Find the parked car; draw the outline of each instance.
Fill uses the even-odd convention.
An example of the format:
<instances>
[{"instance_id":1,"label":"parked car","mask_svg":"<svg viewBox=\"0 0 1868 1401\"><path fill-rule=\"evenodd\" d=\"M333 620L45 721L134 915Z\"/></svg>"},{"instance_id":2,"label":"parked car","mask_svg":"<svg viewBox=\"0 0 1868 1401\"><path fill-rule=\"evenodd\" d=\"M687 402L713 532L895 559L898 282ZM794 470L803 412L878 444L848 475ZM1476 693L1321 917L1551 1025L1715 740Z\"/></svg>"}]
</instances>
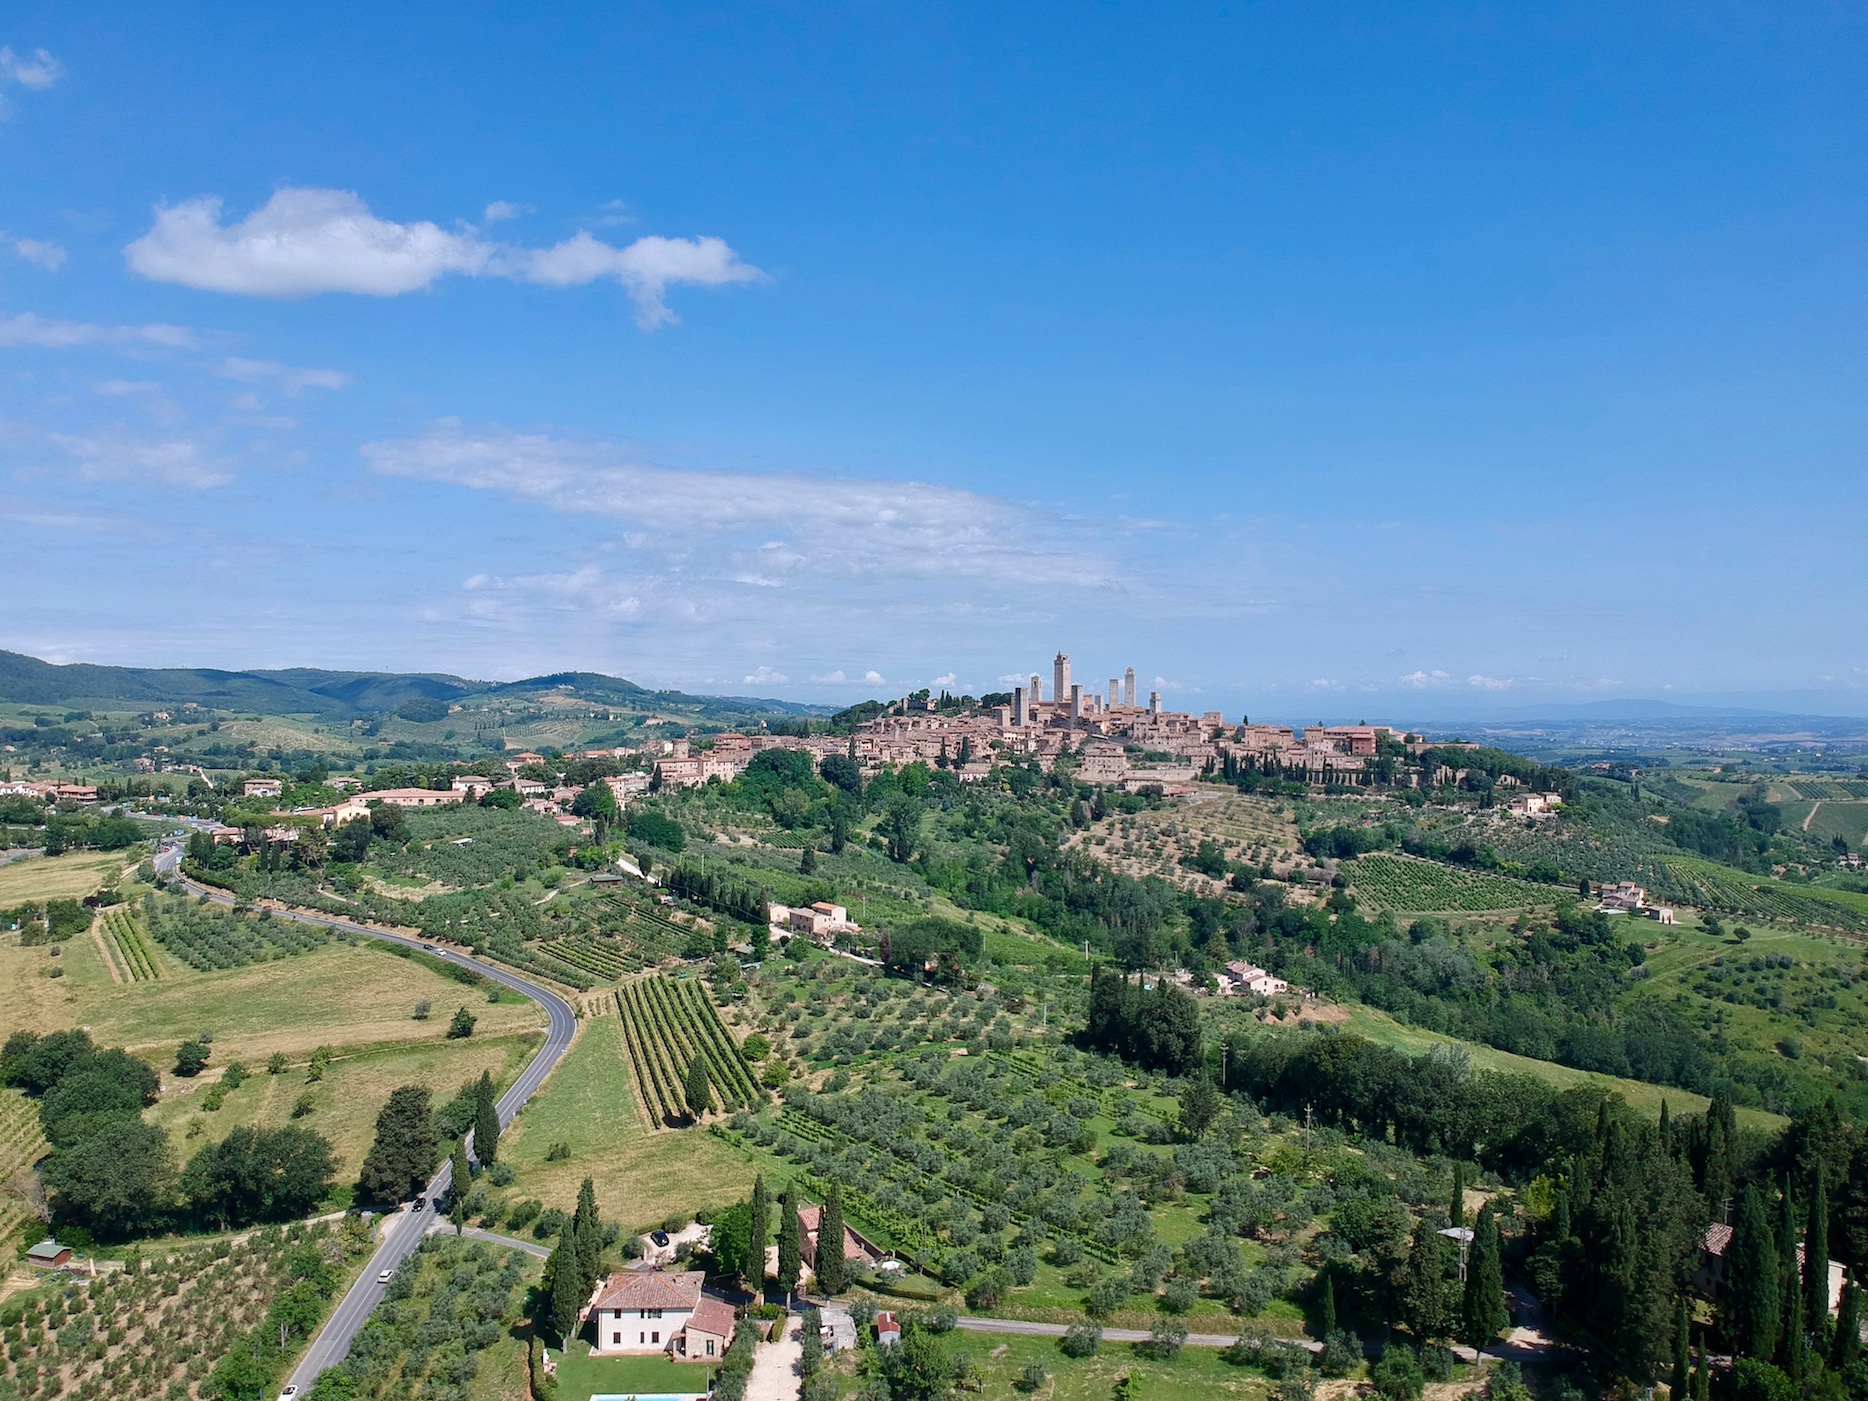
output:
<instances>
[{"instance_id":1,"label":"parked car","mask_svg":"<svg viewBox=\"0 0 1868 1401\"><path fill-rule=\"evenodd\" d=\"M669 1243L669 1235L665 1230L659 1229L652 1231L650 1237L654 1244L660 1247L666 1247Z\"/></svg>"}]
</instances>

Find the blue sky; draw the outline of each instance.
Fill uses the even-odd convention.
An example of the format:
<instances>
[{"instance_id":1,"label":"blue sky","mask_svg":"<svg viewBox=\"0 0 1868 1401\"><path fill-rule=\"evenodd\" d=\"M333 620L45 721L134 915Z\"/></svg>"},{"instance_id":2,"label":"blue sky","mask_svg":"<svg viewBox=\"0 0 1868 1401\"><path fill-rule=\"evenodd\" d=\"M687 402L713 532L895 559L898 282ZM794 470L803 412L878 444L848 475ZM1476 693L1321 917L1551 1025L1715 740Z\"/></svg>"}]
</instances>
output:
<instances>
[{"instance_id":1,"label":"blue sky","mask_svg":"<svg viewBox=\"0 0 1868 1401\"><path fill-rule=\"evenodd\" d=\"M989 690L1066 649L1091 679L1132 666L1173 703L1271 715L1461 715L1627 696L1736 699L1868 714L1868 642L1858 537L1868 514L1864 387L1868 19L1858 6L1027 6L449 7L24 5L0 20L0 550L13 562L0 645L64 661L421 668L500 678L581 667L661 685L838 701L930 684Z\"/></svg>"}]
</instances>

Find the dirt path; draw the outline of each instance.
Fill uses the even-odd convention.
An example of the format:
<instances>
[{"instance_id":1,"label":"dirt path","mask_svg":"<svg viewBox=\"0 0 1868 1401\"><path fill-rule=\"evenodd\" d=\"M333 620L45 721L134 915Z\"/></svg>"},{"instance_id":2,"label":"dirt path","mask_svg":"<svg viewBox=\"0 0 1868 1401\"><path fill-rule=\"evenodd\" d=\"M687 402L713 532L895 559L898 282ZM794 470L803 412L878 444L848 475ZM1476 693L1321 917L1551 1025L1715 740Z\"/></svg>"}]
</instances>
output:
<instances>
[{"instance_id":1,"label":"dirt path","mask_svg":"<svg viewBox=\"0 0 1868 1401\"><path fill-rule=\"evenodd\" d=\"M1810 812L1806 816L1801 826L1803 832L1807 833L1815 816L1819 810L1824 800L1818 799L1813 802Z\"/></svg>"},{"instance_id":2,"label":"dirt path","mask_svg":"<svg viewBox=\"0 0 1868 1401\"><path fill-rule=\"evenodd\" d=\"M90 937L108 971L113 984L120 985L133 980L119 971L116 958L111 951L102 929L102 917L101 913L94 917L89 930Z\"/></svg>"},{"instance_id":3,"label":"dirt path","mask_svg":"<svg viewBox=\"0 0 1868 1401\"><path fill-rule=\"evenodd\" d=\"M787 1319L782 1341L759 1343L756 1349L753 1367L748 1377L745 1393L746 1401L797 1401L801 1393L801 1366L802 1362L801 1319L795 1315Z\"/></svg>"}]
</instances>

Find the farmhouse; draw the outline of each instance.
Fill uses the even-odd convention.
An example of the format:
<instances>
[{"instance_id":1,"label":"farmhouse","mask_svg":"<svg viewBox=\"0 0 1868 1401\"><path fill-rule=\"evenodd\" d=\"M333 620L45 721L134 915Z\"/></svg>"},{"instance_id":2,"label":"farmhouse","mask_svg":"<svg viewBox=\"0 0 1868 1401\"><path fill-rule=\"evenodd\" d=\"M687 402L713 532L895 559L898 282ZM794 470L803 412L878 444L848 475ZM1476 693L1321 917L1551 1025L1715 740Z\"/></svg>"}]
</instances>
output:
<instances>
[{"instance_id":1,"label":"farmhouse","mask_svg":"<svg viewBox=\"0 0 1868 1401\"><path fill-rule=\"evenodd\" d=\"M666 1353L676 1357L702 1361L722 1355L735 1327L734 1310L722 1300L702 1294L702 1271L664 1273L653 1269L619 1272L600 1281L584 1313L594 1330L593 1355L614 1355Z\"/></svg>"},{"instance_id":2,"label":"farmhouse","mask_svg":"<svg viewBox=\"0 0 1868 1401\"><path fill-rule=\"evenodd\" d=\"M823 1208L819 1206L804 1206L799 1209L799 1219L802 1232L801 1253L805 1265L814 1272L817 1266L820 1227ZM844 1228L843 1250L845 1258L873 1266L883 1258L883 1251L846 1224Z\"/></svg>"},{"instance_id":3,"label":"farmhouse","mask_svg":"<svg viewBox=\"0 0 1868 1401\"><path fill-rule=\"evenodd\" d=\"M250 797L276 798L281 796L283 789L282 780L275 778L246 779L242 786L243 796Z\"/></svg>"},{"instance_id":4,"label":"farmhouse","mask_svg":"<svg viewBox=\"0 0 1868 1401\"><path fill-rule=\"evenodd\" d=\"M1234 961L1227 964L1220 978L1221 995L1241 995L1276 996L1289 992L1289 985L1287 981L1270 974L1266 970L1244 961Z\"/></svg>"}]
</instances>

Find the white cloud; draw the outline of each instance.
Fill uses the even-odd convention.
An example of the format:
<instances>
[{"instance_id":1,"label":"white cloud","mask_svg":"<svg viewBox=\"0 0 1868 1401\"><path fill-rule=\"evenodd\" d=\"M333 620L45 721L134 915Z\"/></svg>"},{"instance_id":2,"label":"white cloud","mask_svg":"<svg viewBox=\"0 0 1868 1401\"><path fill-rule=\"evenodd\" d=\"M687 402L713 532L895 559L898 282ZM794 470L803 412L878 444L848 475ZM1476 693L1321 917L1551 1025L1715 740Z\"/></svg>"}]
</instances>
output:
<instances>
[{"instance_id":1,"label":"white cloud","mask_svg":"<svg viewBox=\"0 0 1868 1401\"><path fill-rule=\"evenodd\" d=\"M55 242L25 238L13 239L13 249L19 257L47 271L58 271L67 259L66 250Z\"/></svg>"},{"instance_id":2,"label":"white cloud","mask_svg":"<svg viewBox=\"0 0 1868 1401\"><path fill-rule=\"evenodd\" d=\"M1515 683L1513 679L1492 677L1478 674L1467 677L1467 683L1470 687L1487 690L1502 690L1511 688Z\"/></svg>"},{"instance_id":3,"label":"white cloud","mask_svg":"<svg viewBox=\"0 0 1868 1401\"><path fill-rule=\"evenodd\" d=\"M1068 524L1003 499L963 490L916 483L777 473L770 474L676 469L646 462L634 450L603 443L578 443L495 428L472 432L445 422L421 437L364 444L361 453L377 473L509 494L563 512L616 518L640 528L628 536L633 547L690 547L708 537L740 538L747 555L723 569L724 576L764 587L838 574L985 578L1021 585L1066 585L1076 590L1115 586L1107 559L1074 549ZM837 544L835 549L796 548L772 537L782 530Z\"/></svg>"},{"instance_id":4,"label":"white cloud","mask_svg":"<svg viewBox=\"0 0 1868 1401\"><path fill-rule=\"evenodd\" d=\"M485 206L483 213L483 222L488 224L515 219L533 211L530 206L507 201L493 201Z\"/></svg>"},{"instance_id":5,"label":"white cloud","mask_svg":"<svg viewBox=\"0 0 1868 1401\"><path fill-rule=\"evenodd\" d=\"M43 48L36 49L30 59L20 57L9 47L0 46L0 83L14 83L31 90L44 90L54 85L64 73L63 65Z\"/></svg>"},{"instance_id":6,"label":"white cloud","mask_svg":"<svg viewBox=\"0 0 1868 1401\"><path fill-rule=\"evenodd\" d=\"M341 190L287 187L239 223L222 224L222 200L208 196L157 208L151 230L124 250L130 267L142 277L207 290L263 297L300 297L332 292L393 296L426 288L445 275L492 276L548 286L584 285L605 277L621 282L635 304L637 325L649 330L677 319L664 301L667 288L678 285L718 286L765 280L765 274L745 262L720 238L673 239L651 235L619 248L582 231L550 248L532 249L492 242L468 227L452 233L429 221L401 223L376 217L356 193Z\"/></svg>"},{"instance_id":7,"label":"white cloud","mask_svg":"<svg viewBox=\"0 0 1868 1401\"><path fill-rule=\"evenodd\" d=\"M1342 683L1336 679L1326 678L1318 678L1310 681L1309 685L1314 689L1325 690L1339 690L1343 689Z\"/></svg>"},{"instance_id":8,"label":"white cloud","mask_svg":"<svg viewBox=\"0 0 1868 1401\"><path fill-rule=\"evenodd\" d=\"M1438 669L1431 671L1417 670L1400 678L1400 683L1415 689L1428 689L1435 688L1448 684L1451 679L1449 673Z\"/></svg>"},{"instance_id":9,"label":"white cloud","mask_svg":"<svg viewBox=\"0 0 1868 1401\"><path fill-rule=\"evenodd\" d=\"M195 335L189 328L162 324L112 327L41 317L33 313L20 313L10 316L0 314L0 347L25 346L59 349L101 344L114 346L149 345L178 349L193 349L197 343Z\"/></svg>"},{"instance_id":10,"label":"white cloud","mask_svg":"<svg viewBox=\"0 0 1868 1401\"><path fill-rule=\"evenodd\" d=\"M951 671L934 679L930 684L935 687L946 688L951 688L957 685L957 675Z\"/></svg>"},{"instance_id":11,"label":"white cloud","mask_svg":"<svg viewBox=\"0 0 1868 1401\"><path fill-rule=\"evenodd\" d=\"M297 395L307 388L339 389L350 383L352 378L348 373L325 369L305 369L290 367L277 362L228 357L217 372L222 377L248 383L275 383L288 394Z\"/></svg>"},{"instance_id":12,"label":"white cloud","mask_svg":"<svg viewBox=\"0 0 1868 1401\"><path fill-rule=\"evenodd\" d=\"M470 592L516 592L543 597L563 608L581 612L590 610L618 618L633 618L641 612L641 601L625 586L608 578L593 564L574 571L507 577L480 573L464 581L463 587Z\"/></svg>"},{"instance_id":13,"label":"white cloud","mask_svg":"<svg viewBox=\"0 0 1868 1401\"><path fill-rule=\"evenodd\" d=\"M787 682L787 676L767 665L762 665L743 677L742 684L751 685L779 685Z\"/></svg>"},{"instance_id":14,"label":"white cloud","mask_svg":"<svg viewBox=\"0 0 1868 1401\"><path fill-rule=\"evenodd\" d=\"M826 674L814 674L809 678L815 684L837 685L849 684L847 678L842 670L838 669Z\"/></svg>"},{"instance_id":15,"label":"white cloud","mask_svg":"<svg viewBox=\"0 0 1868 1401\"><path fill-rule=\"evenodd\" d=\"M70 454L77 464L80 478L91 481L153 482L201 490L224 485L234 480L227 463L212 457L197 443L181 439L151 442L138 440L114 431L94 436L51 434L51 440Z\"/></svg>"},{"instance_id":16,"label":"white cloud","mask_svg":"<svg viewBox=\"0 0 1868 1401\"><path fill-rule=\"evenodd\" d=\"M103 381L94 386L96 392L102 395L114 397L151 393L160 388L156 381L133 381L118 378Z\"/></svg>"},{"instance_id":17,"label":"white cloud","mask_svg":"<svg viewBox=\"0 0 1868 1401\"><path fill-rule=\"evenodd\" d=\"M867 685L886 685L887 683L880 673L872 669L865 672L863 683Z\"/></svg>"}]
</instances>

